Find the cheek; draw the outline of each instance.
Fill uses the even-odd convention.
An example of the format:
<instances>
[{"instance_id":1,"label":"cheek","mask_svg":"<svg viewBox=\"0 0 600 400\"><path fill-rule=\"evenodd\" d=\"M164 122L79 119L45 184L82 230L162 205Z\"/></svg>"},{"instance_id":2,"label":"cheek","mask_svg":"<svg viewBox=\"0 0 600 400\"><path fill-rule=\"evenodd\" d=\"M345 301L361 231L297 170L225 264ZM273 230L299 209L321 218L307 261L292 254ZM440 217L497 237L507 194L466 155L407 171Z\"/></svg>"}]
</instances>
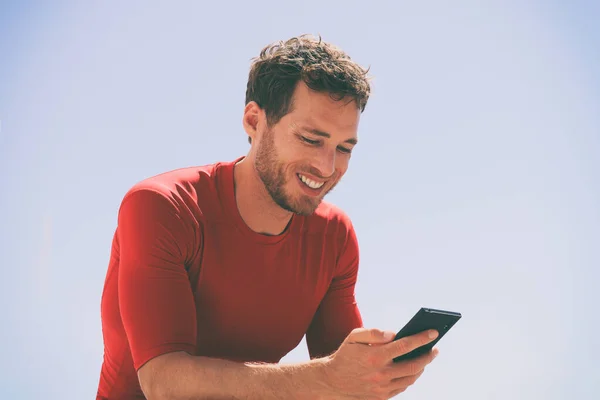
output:
<instances>
[{"instance_id":1,"label":"cheek","mask_svg":"<svg viewBox=\"0 0 600 400\"><path fill-rule=\"evenodd\" d=\"M336 169L340 175L340 177L344 175L346 172L349 166L350 156L345 154L342 155L337 157L336 162Z\"/></svg>"},{"instance_id":2,"label":"cheek","mask_svg":"<svg viewBox=\"0 0 600 400\"><path fill-rule=\"evenodd\" d=\"M277 151L280 161L281 161L287 164L291 164L299 162L306 159L309 155L308 149L297 141L288 139L276 143Z\"/></svg>"}]
</instances>

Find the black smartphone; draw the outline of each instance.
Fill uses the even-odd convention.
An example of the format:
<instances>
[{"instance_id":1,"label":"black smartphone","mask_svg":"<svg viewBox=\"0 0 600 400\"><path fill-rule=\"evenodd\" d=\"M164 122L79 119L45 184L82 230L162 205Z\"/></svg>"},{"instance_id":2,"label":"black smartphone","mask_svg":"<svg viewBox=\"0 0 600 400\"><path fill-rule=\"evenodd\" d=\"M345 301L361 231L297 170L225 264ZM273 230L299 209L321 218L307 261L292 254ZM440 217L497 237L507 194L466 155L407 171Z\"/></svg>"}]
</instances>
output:
<instances>
[{"instance_id":1,"label":"black smartphone","mask_svg":"<svg viewBox=\"0 0 600 400\"><path fill-rule=\"evenodd\" d=\"M435 340L408 353L395 358L393 361L397 362L417 357L430 351L439 341L455 324L462 316L460 313L428 308L421 308L412 318L397 334L394 340L400 339L404 337L413 335L426 330L433 329L437 330L439 334Z\"/></svg>"}]
</instances>

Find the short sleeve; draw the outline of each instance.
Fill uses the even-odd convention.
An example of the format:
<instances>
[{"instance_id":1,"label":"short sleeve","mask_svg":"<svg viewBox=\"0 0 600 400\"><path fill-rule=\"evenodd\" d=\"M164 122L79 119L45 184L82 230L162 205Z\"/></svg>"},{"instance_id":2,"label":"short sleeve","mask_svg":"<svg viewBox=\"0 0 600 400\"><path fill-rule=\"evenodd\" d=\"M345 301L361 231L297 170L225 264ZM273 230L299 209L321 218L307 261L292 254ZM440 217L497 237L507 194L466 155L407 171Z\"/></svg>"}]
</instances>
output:
<instances>
[{"instance_id":1,"label":"short sleeve","mask_svg":"<svg viewBox=\"0 0 600 400\"><path fill-rule=\"evenodd\" d=\"M186 233L186 224L174 201L165 195L149 189L140 189L126 195L119 212L117 234L119 246L118 291L118 300L122 320L132 354L135 369L137 370L150 359L169 352L179 351L194 352L196 343L196 311L191 287L185 267L186 252L190 247L190 235Z\"/></svg>"},{"instance_id":2,"label":"short sleeve","mask_svg":"<svg viewBox=\"0 0 600 400\"><path fill-rule=\"evenodd\" d=\"M355 288L357 280L359 263L359 250L357 238L351 223L347 232L344 246L338 261L335 275L328 290L315 315L307 333L307 344L311 358L323 357L336 351L352 330L363 326L362 318L355 297Z\"/></svg>"}]
</instances>

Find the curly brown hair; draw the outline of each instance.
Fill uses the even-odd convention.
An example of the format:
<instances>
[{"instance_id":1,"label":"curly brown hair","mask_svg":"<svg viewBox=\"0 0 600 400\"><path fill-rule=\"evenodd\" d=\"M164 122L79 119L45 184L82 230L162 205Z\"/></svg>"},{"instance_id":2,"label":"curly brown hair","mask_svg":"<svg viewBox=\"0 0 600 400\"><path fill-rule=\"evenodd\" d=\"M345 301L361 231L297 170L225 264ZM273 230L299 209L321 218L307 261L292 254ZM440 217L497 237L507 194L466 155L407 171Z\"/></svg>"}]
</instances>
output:
<instances>
[{"instance_id":1,"label":"curly brown hair","mask_svg":"<svg viewBox=\"0 0 600 400\"><path fill-rule=\"evenodd\" d=\"M254 100L266 113L268 126L274 125L293 108L292 97L297 83L301 80L311 89L318 92L329 93L332 98L337 101L345 99L355 101L360 110L364 111L371 92L369 70L362 67L355 62L342 50L330 43L324 42L320 36L316 37L306 34L283 41L272 43L263 48L259 56L254 58L250 69L246 93L246 104Z\"/></svg>"}]
</instances>

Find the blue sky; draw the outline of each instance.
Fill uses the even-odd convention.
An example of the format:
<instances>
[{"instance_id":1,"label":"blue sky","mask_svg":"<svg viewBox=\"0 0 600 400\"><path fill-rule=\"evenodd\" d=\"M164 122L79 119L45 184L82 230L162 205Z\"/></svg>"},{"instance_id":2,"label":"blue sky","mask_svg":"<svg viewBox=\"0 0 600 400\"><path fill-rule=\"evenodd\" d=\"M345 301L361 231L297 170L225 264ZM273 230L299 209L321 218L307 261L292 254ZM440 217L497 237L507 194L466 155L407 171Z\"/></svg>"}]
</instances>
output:
<instances>
[{"instance_id":1,"label":"blue sky","mask_svg":"<svg viewBox=\"0 0 600 400\"><path fill-rule=\"evenodd\" d=\"M247 2L234 6L226 2L66 2L3 2L0 11L0 250L3 255L0 295L4 312L1 333L0 398L92 399L97 386L102 353L99 305L118 208L126 189L141 179L170 169L234 159L249 149L241 123L248 63L268 42L312 32L342 47L374 73L373 95L360 124L360 144L354 153L348 175L327 199L341 206L354 220L361 246L362 261L357 293L366 326L398 331L420 306L458 310L465 316L439 345L441 353L415 386L398 398L527 399L591 399L600 389L596 333L600 328L598 283L600 279L600 67L600 5L591 1L511 1L356 2L352 1L287 2ZM301 362L308 358L304 342L282 361Z\"/></svg>"}]
</instances>

